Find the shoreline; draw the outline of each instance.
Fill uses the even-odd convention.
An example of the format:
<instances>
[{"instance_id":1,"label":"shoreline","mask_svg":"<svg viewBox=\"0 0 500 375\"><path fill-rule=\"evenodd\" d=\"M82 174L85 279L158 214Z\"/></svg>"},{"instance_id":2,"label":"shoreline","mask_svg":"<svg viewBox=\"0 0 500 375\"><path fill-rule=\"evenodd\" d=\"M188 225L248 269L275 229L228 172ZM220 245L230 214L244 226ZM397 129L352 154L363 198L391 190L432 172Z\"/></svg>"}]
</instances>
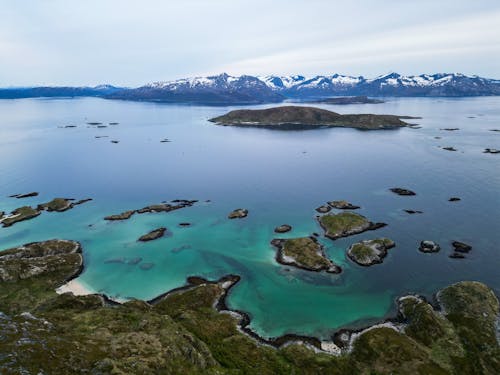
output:
<instances>
[{"instance_id":1,"label":"shoreline","mask_svg":"<svg viewBox=\"0 0 500 375\"><path fill-rule=\"evenodd\" d=\"M62 294L70 292L77 296L81 296L95 294L99 294L87 285L80 281L76 278L75 278L68 281L59 287L55 290L57 294Z\"/></svg>"}]
</instances>

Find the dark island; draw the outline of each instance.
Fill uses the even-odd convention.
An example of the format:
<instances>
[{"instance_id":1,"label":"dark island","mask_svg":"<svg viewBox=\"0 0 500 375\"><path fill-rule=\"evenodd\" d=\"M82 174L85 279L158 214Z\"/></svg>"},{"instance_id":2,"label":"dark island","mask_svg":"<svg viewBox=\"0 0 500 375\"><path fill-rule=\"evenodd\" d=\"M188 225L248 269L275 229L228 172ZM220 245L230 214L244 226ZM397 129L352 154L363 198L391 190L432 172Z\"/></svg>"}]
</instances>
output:
<instances>
[{"instance_id":1,"label":"dark island","mask_svg":"<svg viewBox=\"0 0 500 375\"><path fill-rule=\"evenodd\" d=\"M393 129L409 126L409 124L400 119L413 118L408 116L361 114L350 114L342 115L335 112L313 107L301 106L283 106L266 109L256 110L234 110L222 116L216 117L208 120L218 125L228 126L255 127L288 130L298 130L331 127L345 127L366 130Z\"/></svg>"},{"instance_id":2,"label":"dark island","mask_svg":"<svg viewBox=\"0 0 500 375\"><path fill-rule=\"evenodd\" d=\"M151 231L146 234L142 235L138 240L138 241L145 242L150 241L163 237L166 232L167 232L167 228L163 227L162 227Z\"/></svg>"},{"instance_id":3,"label":"dark island","mask_svg":"<svg viewBox=\"0 0 500 375\"><path fill-rule=\"evenodd\" d=\"M317 103L334 104L338 105L361 104L376 104L385 103L385 101L377 99L369 98L364 95L360 96L337 97L335 97L322 99L314 102Z\"/></svg>"}]
</instances>

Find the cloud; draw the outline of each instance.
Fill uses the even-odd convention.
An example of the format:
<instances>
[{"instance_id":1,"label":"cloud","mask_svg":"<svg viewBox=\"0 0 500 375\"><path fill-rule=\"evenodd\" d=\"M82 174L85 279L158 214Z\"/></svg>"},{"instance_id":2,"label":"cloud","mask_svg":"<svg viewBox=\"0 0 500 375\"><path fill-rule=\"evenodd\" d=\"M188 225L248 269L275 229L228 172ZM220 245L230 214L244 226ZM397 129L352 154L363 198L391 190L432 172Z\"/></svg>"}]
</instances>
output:
<instances>
[{"instance_id":1,"label":"cloud","mask_svg":"<svg viewBox=\"0 0 500 375\"><path fill-rule=\"evenodd\" d=\"M477 59L475 66L479 65L482 57L488 56L500 61L500 11L437 23L405 27L395 30L378 32L352 38L338 39L326 41L321 40L313 45L302 48L291 49L283 52L237 61L221 66L218 70L239 73L251 72L256 74L309 72L313 74L332 72L332 70L352 73L371 71L380 71L376 64L393 65L395 70L402 66L414 66L415 62L434 66L429 72L440 70L441 66L452 66L448 60L454 61L461 56L465 57L475 55Z\"/></svg>"},{"instance_id":2,"label":"cloud","mask_svg":"<svg viewBox=\"0 0 500 375\"><path fill-rule=\"evenodd\" d=\"M391 70L407 73L430 72L446 70L500 77L498 44L500 37L500 2L493 0L474 2L463 0L423 0L416 2L389 0L328 1L324 0L251 0L191 0L175 1L89 0L69 3L65 0L45 2L27 0L22 2L3 2L0 29L0 85L60 84L66 85L110 83L134 86L151 81L171 79L198 74L226 72L237 74L301 73L306 74L321 74L335 72L370 76Z\"/></svg>"}]
</instances>

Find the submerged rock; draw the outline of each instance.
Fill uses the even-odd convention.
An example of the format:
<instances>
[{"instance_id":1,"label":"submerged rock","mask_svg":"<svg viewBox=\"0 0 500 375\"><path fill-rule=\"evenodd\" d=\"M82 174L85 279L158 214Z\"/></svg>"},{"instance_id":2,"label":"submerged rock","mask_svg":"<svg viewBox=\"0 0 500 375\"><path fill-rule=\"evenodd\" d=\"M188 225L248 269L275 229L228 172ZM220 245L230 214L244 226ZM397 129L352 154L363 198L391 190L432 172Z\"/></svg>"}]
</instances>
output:
<instances>
[{"instance_id":1,"label":"submerged rock","mask_svg":"<svg viewBox=\"0 0 500 375\"><path fill-rule=\"evenodd\" d=\"M139 267L140 269L145 270L149 270L153 268L155 264L150 262L148 263L142 263Z\"/></svg>"},{"instance_id":2,"label":"submerged rock","mask_svg":"<svg viewBox=\"0 0 500 375\"><path fill-rule=\"evenodd\" d=\"M125 258L123 257L119 257L117 258L111 258L104 260L104 263L107 264L113 264L118 263L120 264L125 263Z\"/></svg>"},{"instance_id":3,"label":"submerged rock","mask_svg":"<svg viewBox=\"0 0 500 375\"><path fill-rule=\"evenodd\" d=\"M131 259L127 261L127 264L131 265L135 265L141 262L142 260L142 258L140 257L134 257L136 258L131 258Z\"/></svg>"},{"instance_id":4,"label":"submerged rock","mask_svg":"<svg viewBox=\"0 0 500 375\"><path fill-rule=\"evenodd\" d=\"M146 234L141 236L138 240L144 242L154 240L163 237L165 233L167 230L167 228L163 227L150 231L150 232Z\"/></svg>"},{"instance_id":5,"label":"submerged rock","mask_svg":"<svg viewBox=\"0 0 500 375\"><path fill-rule=\"evenodd\" d=\"M248 210L246 209L239 208L234 210L228 215L229 220L230 219L241 218L244 218L248 216Z\"/></svg>"},{"instance_id":6,"label":"submerged rock","mask_svg":"<svg viewBox=\"0 0 500 375\"><path fill-rule=\"evenodd\" d=\"M373 230L386 226L388 224L382 223L373 223L363 216L352 212L343 212L338 214L329 214L322 216L318 219L321 226L325 231L325 235L331 239L335 239L352 235L364 232L364 231Z\"/></svg>"},{"instance_id":7,"label":"submerged rock","mask_svg":"<svg viewBox=\"0 0 500 375\"><path fill-rule=\"evenodd\" d=\"M370 266L378 263L382 263L384 258L387 256L387 250L391 248L395 247L395 242L387 238L377 238L379 239L367 240L362 241L354 244L349 247L347 253L348 257L355 262L360 265L365 266Z\"/></svg>"},{"instance_id":8,"label":"submerged rock","mask_svg":"<svg viewBox=\"0 0 500 375\"><path fill-rule=\"evenodd\" d=\"M292 230L292 226L291 226L287 224L283 224L275 228L274 231L276 233L284 233L288 232Z\"/></svg>"},{"instance_id":9,"label":"submerged rock","mask_svg":"<svg viewBox=\"0 0 500 375\"><path fill-rule=\"evenodd\" d=\"M423 240L425 241L421 241L419 248L420 251L426 253L431 253L438 252L440 249L440 247L436 242L428 240Z\"/></svg>"},{"instance_id":10,"label":"submerged rock","mask_svg":"<svg viewBox=\"0 0 500 375\"><path fill-rule=\"evenodd\" d=\"M347 201L343 200L338 200L340 201L329 201L328 204L330 206L333 208L338 209L353 210L358 209L361 207L359 206L353 205L353 204Z\"/></svg>"},{"instance_id":11,"label":"submerged rock","mask_svg":"<svg viewBox=\"0 0 500 375\"><path fill-rule=\"evenodd\" d=\"M326 255L322 246L315 237L303 237L302 238L284 239L272 239L271 244L278 249L276 259L280 264L295 266L295 267L311 271L325 271L331 273L341 273L341 268L333 263Z\"/></svg>"},{"instance_id":12,"label":"submerged rock","mask_svg":"<svg viewBox=\"0 0 500 375\"><path fill-rule=\"evenodd\" d=\"M449 255L449 258L456 259L464 259L465 257L465 255L463 253L457 252L456 251Z\"/></svg>"},{"instance_id":13,"label":"submerged rock","mask_svg":"<svg viewBox=\"0 0 500 375\"><path fill-rule=\"evenodd\" d=\"M408 189L400 188L397 187L395 188L388 189L392 192L401 196L415 196L416 194L416 193Z\"/></svg>"}]
</instances>

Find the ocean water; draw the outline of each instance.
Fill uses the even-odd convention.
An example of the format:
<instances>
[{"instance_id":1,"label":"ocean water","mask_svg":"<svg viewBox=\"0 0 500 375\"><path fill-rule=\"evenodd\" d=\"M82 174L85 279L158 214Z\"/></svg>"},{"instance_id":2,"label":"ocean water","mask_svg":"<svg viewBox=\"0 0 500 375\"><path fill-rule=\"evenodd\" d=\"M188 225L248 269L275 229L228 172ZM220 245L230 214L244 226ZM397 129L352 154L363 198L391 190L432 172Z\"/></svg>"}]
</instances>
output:
<instances>
[{"instance_id":1,"label":"ocean water","mask_svg":"<svg viewBox=\"0 0 500 375\"><path fill-rule=\"evenodd\" d=\"M242 276L227 300L229 307L245 311L251 316L251 328L264 337L274 337L287 333L305 334L325 338L341 327L361 327L395 314L395 298L409 291L429 296L446 285L461 280L477 280L487 283L500 295L500 155L483 154L483 148L500 148L500 133L489 130L500 128L500 97L454 99L440 98L413 98L391 99L380 105L321 106L342 113L380 113L422 116L419 129L372 131L333 128L302 131L280 131L263 129L218 127L206 120L234 108L109 101L95 98L48 100L44 99L0 100L0 211L8 211L25 204L34 205L58 197L94 200L63 213L44 213L37 218L0 229L0 249L57 237L80 241L84 248L85 270L78 280L92 290L120 299L133 298L149 299L186 283L186 276L199 275L213 280L231 272ZM306 236L314 232L322 233L314 209L327 201L345 199L363 207L357 211L373 221L388 222L388 227L335 241L320 238L329 256L344 268L340 275L308 272L277 264L269 241L278 236L272 232L278 224L291 224L294 230L280 237ZM364 268L350 262L344 252L352 242L381 236L391 237L397 244L382 264ZM195 206L168 213L134 215L129 221L109 222L102 220L107 215L179 198L200 200ZM452 239L463 241L474 247L464 260L450 259ZM137 243L138 236L165 225L173 235L147 243ZM424 254L417 251L420 240L436 240L443 248L438 254ZM227 220L227 214L239 206L251 211L245 220ZM401 197L388 191L392 187L405 187L418 192L415 197ZM19 200L8 195L39 190L40 196ZM90 121L120 123L100 129L86 125ZM421 209L424 214L408 215L402 209ZM454 146L458 152L444 151L438 146ZM125 261L138 257L143 260L132 266ZM139 268L143 263L155 264L149 271ZM463 199L457 203L447 202L452 195ZM182 228L177 224L189 221L193 226ZM461 128L451 133L440 128ZM59 128L74 124L77 128ZM159 143L165 137L172 142ZM125 263L108 262L119 259Z\"/></svg>"}]
</instances>

